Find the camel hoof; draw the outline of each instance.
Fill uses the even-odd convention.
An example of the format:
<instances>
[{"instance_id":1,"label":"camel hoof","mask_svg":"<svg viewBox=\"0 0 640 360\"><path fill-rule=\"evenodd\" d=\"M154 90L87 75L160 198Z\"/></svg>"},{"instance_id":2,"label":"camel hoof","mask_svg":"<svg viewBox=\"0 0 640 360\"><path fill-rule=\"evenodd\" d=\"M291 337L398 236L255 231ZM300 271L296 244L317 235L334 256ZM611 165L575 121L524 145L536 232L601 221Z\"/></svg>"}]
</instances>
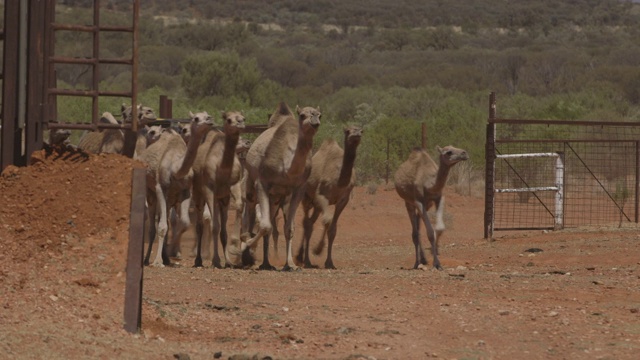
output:
<instances>
[{"instance_id":1,"label":"camel hoof","mask_svg":"<svg viewBox=\"0 0 640 360\"><path fill-rule=\"evenodd\" d=\"M203 264L201 258L200 260L196 259L196 261L194 263L193 267L195 268L199 268L203 267Z\"/></svg>"},{"instance_id":2,"label":"camel hoof","mask_svg":"<svg viewBox=\"0 0 640 360\"><path fill-rule=\"evenodd\" d=\"M336 270L338 269L332 264L325 264L325 269L329 269Z\"/></svg>"},{"instance_id":3,"label":"camel hoof","mask_svg":"<svg viewBox=\"0 0 640 360\"><path fill-rule=\"evenodd\" d=\"M319 266L311 264L312 263L306 263L305 265L304 263L304 268L309 269L318 269L319 267Z\"/></svg>"},{"instance_id":4,"label":"camel hoof","mask_svg":"<svg viewBox=\"0 0 640 360\"><path fill-rule=\"evenodd\" d=\"M435 264L434 267L436 270L442 271L443 269L441 265L439 264Z\"/></svg>"},{"instance_id":5,"label":"camel hoof","mask_svg":"<svg viewBox=\"0 0 640 360\"><path fill-rule=\"evenodd\" d=\"M150 265L157 268L162 268L166 266L161 262L154 262Z\"/></svg>"},{"instance_id":6,"label":"camel hoof","mask_svg":"<svg viewBox=\"0 0 640 360\"><path fill-rule=\"evenodd\" d=\"M221 264L220 262L212 262L212 266L213 268L222 269L224 268Z\"/></svg>"},{"instance_id":7,"label":"camel hoof","mask_svg":"<svg viewBox=\"0 0 640 360\"><path fill-rule=\"evenodd\" d=\"M300 267L294 266L293 267L287 264L286 263L282 270L284 272L290 272L297 271L301 271Z\"/></svg>"},{"instance_id":8,"label":"camel hoof","mask_svg":"<svg viewBox=\"0 0 640 360\"><path fill-rule=\"evenodd\" d=\"M423 264L418 264L420 265L414 266L414 269L422 270L424 271L429 270L429 267L427 265Z\"/></svg>"},{"instance_id":9,"label":"camel hoof","mask_svg":"<svg viewBox=\"0 0 640 360\"><path fill-rule=\"evenodd\" d=\"M258 267L259 270L267 270L271 271L278 270L275 267L269 264L263 264Z\"/></svg>"}]
</instances>

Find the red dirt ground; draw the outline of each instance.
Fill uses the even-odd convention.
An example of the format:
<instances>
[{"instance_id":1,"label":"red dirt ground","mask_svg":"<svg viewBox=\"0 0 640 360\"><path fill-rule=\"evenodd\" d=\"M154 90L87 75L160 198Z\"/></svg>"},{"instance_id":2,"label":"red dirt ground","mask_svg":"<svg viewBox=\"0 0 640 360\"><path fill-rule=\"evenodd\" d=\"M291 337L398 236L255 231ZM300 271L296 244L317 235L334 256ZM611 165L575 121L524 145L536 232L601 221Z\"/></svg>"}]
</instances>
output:
<instances>
[{"instance_id":1,"label":"red dirt ground","mask_svg":"<svg viewBox=\"0 0 640 360\"><path fill-rule=\"evenodd\" d=\"M4 358L17 359L139 358L158 359L425 359L637 359L640 348L640 258L638 229L599 228L550 232L497 233L493 242L482 239L483 200L447 193L446 231L440 247L444 271L410 270L414 257L404 205L394 191L381 186L373 195L358 187L340 222L333 255L338 270L306 269L294 272L193 268L189 253L193 232L186 233L181 266L144 269L142 333L133 335L123 331L123 309L132 169L141 164L117 155L44 154L44 150L34 156L35 164L26 168L7 168L0 179L0 355ZM278 254L271 261L280 268L284 263L284 241L280 241ZM323 265L325 254L311 260ZM297 230L293 248L298 246L300 234ZM541 248L543 252L524 252L531 248ZM313 242L321 232L317 226Z\"/></svg>"}]
</instances>

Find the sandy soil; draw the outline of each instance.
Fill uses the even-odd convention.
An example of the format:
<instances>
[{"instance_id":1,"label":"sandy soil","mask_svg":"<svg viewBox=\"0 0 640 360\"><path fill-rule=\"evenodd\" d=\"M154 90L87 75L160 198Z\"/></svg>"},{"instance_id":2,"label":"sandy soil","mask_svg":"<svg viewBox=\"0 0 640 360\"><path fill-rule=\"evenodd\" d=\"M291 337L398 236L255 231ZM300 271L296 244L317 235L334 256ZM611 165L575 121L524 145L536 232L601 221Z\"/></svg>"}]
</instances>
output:
<instances>
[{"instance_id":1,"label":"sandy soil","mask_svg":"<svg viewBox=\"0 0 640 360\"><path fill-rule=\"evenodd\" d=\"M340 220L333 261L339 270L309 269L293 272L196 268L189 254L193 233L188 231L182 244L185 257L173 267L144 269L142 333L132 335L123 330L124 294L132 168L142 165L118 155L36 154L33 167L5 169L0 180L0 355L10 359L174 359L425 359L636 359L640 351L640 235L636 229L603 228L540 232L499 233L491 243L482 238L483 199L447 193L447 230L441 242L441 261L445 270L411 270L414 254L406 211L396 192L381 185L373 194L359 187ZM284 240L280 242L271 263L281 268L284 263ZM312 258L313 263L323 265L326 253ZM300 234L297 230L293 247L298 248ZM318 241L320 227L316 227L313 242ZM536 247L542 252L526 252Z\"/></svg>"}]
</instances>

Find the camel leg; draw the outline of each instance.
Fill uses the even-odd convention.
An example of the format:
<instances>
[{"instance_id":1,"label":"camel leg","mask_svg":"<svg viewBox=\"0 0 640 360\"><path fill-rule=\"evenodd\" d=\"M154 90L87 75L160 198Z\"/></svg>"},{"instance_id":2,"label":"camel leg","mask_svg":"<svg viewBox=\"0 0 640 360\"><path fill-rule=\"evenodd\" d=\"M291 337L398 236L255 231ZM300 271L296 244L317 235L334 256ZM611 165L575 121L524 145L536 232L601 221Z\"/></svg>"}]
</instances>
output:
<instances>
[{"instance_id":1,"label":"camel leg","mask_svg":"<svg viewBox=\"0 0 640 360\"><path fill-rule=\"evenodd\" d=\"M297 258L302 260L305 268L318 268L310 262L309 248L310 244L310 240L313 230L313 226L320 214L320 212L316 207L312 207L313 211L310 217L309 214L309 209L305 209L305 216L303 220L303 240L300 245Z\"/></svg>"},{"instance_id":2,"label":"camel leg","mask_svg":"<svg viewBox=\"0 0 640 360\"><path fill-rule=\"evenodd\" d=\"M225 259L225 268L231 267L231 260L229 259L227 251L228 247L228 236L227 229L228 217L229 203L230 197L223 198L219 201L220 215L220 239L222 246L223 255Z\"/></svg>"},{"instance_id":3,"label":"camel leg","mask_svg":"<svg viewBox=\"0 0 640 360\"><path fill-rule=\"evenodd\" d=\"M211 222L210 216L206 219L204 215L204 210L206 206L202 201L198 201L194 206L195 214L196 218L195 225L196 238L194 247L195 255L194 267L203 267L202 256L202 244L204 232L205 222L207 221Z\"/></svg>"},{"instance_id":4,"label":"camel leg","mask_svg":"<svg viewBox=\"0 0 640 360\"><path fill-rule=\"evenodd\" d=\"M332 220L329 226L328 233L328 239L327 258L325 262L325 269L336 269L333 263L332 258L332 248L335 237L337 233L337 223L340 216L342 212L348 203L349 198L347 197L336 204L335 209Z\"/></svg>"},{"instance_id":5,"label":"camel leg","mask_svg":"<svg viewBox=\"0 0 640 360\"><path fill-rule=\"evenodd\" d=\"M167 216L168 212L168 208L165 197L164 198L163 190L160 185L156 185L157 203L158 208L160 213L158 218L157 225L157 234L156 239L158 243L158 247L157 252L155 259L151 265L155 267L164 267L163 258L163 254L165 239L167 234L168 228L168 221Z\"/></svg>"},{"instance_id":6,"label":"camel leg","mask_svg":"<svg viewBox=\"0 0 640 360\"><path fill-rule=\"evenodd\" d=\"M433 257L433 267L439 270L442 270L442 268L438 258L437 249L437 239L436 234L432 226L430 221L425 207L423 211L421 212L423 221L425 225L427 233L431 246L431 250Z\"/></svg>"},{"instance_id":7,"label":"camel leg","mask_svg":"<svg viewBox=\"0 0 640 360\"><path fill-rule=\"evenodd\" d=\"M435 250L438 255L440 255L439 250L439 244L442 235L445 230L445 226L443 218L444 216L444 210L445 206L444 205L445 201L444 200L444 196L441 196L439 200L436 203L436 223L435 227L436 237Z\"/></svg>"},{"instance_id":8,"label":"camel leg","mask_svg":"<svg viewBox=\"0 0 640 360\"><path fill-rule=\"evenodd\" d=\"M169 254L173 254L176 258L181 259L181 238L184 233L190 225L189 208L190 208L191 198L186 198L180 203L179 210L179 216L176 216L176 220L174 225L172 226L172 230L171 251L169 251Z\"/></svg>"},{"instance_id":9,"label":"camel leg","mask_svg":"<svg viewBox=\"0 0 640 360\"><path fill-rule=\"evenodd\" d=\"M220 209L218 201L215 199L213 199L212 225L213 247L213 251L212 266L216 268L222 268L219 253L219 249L218 242L219 244L220 226Z\"/></svg>"},{"instance_id":10,"label":"camel leg","mask_svg":"<svg viewBox=\"0 0 640 360\"><path fill-rule=\"evenodd\" d=\"M271 233L272 227L271 219L270 215L272 211L268 195L268 191L265 190L260 182L256 182L256 191L257 199L259 202L260 207L259 222L259 229L258 233L246 241L242 246L243 251L249 251L249 249L255 242L261 238L263 238L263 248L264 252L263 257L263 262L258 269L265 270L274 270L275 268L269 263L268 254L268 239L267 235ZM251 231L251 227L249 227L249 231Z\"/></svg>"},{"instance_id":11,"label":"camel leg","mask_svg":"<svg viewBox=\"0 0 640 360\"><path fill-rule=\"evenodd\" d=\"M405 203L405 204L412 228L412 240L414 245L416 257L415 262L413 268L416 269L420 268L421 265L426 265L426 259L421 245L419 233L419 224L420 226L419 218L417 214L415 205Z\"/></svg>"},{"instance_id":12,"label":"camel leg","mask_svg":"<svg viewBox=\"0 0 640 360\"><path fill-rule=\"evenodd\" d=\"M333 215L330 211L330 207L329 202L327 198L321 195L317 194L314 200L314 207L319 209L320 213L322 213L323 217L322 221L323 225L323 233L320 242L316 246L313 251L315 255L320 255L324 248L326 239L327 231L331 222Z\"/></svg>"},{"instance_id":13,"label":"camel leg","mask_svg":"<svg viewBox=\"0 0 640 360\"><path fill-rule=\"evenodd\" d=\"M153 200L147 202L147 211L146 215L148 220L148 232L147 237L149 242L146 254L144 260L144 265L148 266L152 250L153 245L156 235L156 230L157 210L157 206L156 201L154 195Z\"/></svg>"},{"instance_id":14,"label":"camel leg","mask_svg":"<svg viewBox=\"0 0 640 360\"><path fill-rule=\"evenodd\" d=\"M202 258L208 258L211 254L211 217L211 213L207 206L203 206L203 210L200 210L201 216L202 237L201 254ZM192 252L192 256L197 257L197 242L194 242ZM199 210L195 209L197 213Z\"/></svg>"},{"instance_id":15,"label":"camel leg","mask_svg":"<svg viewBox=\"0 0 640 360\"><path fill-rule=\"evenodd\" d=\"M293 225L293 221L295 217L295 213L299 205L303 198L305 190L305 186L301 186L296 188L290 196L290 202L286 212L283 212L285 221L284 226L285 238L286 242L287 256L286 262L282 270L287 271L297 270L298 268L293 261L292 250Z\"/></svg>"}]
</instances>

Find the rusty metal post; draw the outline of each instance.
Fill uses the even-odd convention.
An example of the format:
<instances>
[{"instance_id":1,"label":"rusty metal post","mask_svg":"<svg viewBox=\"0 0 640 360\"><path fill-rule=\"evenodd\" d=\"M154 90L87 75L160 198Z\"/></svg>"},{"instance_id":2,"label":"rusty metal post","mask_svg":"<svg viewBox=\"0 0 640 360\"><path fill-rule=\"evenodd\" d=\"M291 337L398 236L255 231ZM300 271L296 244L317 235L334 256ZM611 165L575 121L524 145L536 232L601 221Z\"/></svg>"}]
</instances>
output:
<instances>
[{"instance_id":1,"label":"rusty metal post","mask_svg":"<svg viewBox=\"0 0 640 360\"><path fill-rule=\"evenodd\" d=\"M495 125L494 121L496 117L496 99L495 94L493 91L490 95L489 104L489 114L488 123L486 129L485 160L485 202L484 225L484 238L491 240L493 232L495 189L495 160L496 156L495 141Z\"/></svg>"},{"instance_id":2,"label":"rusty metal post","mask_svg":"<svg viewBox=\"0 0 640 360\"><path fill-rule=\"evenodd\" d=\"M4 170L7 166L14 164L14 160L15 156L20 154L19 148L16 149L16 144L20 145L21 137L17 124L18 110L17 98L15 89L18 89L18 69L19 63L18 58L19 36L20 3L16 1L7 1L4 6L4 17L5 21L4 26L4 60L2 70L3 77L2 82L3 89L2 96L2 123L0 157L0 172Z\"/></svg>"},{"instance_id":3,"label":"rusty metal post","mask_svg":"<svg viewBox=\"0 0 640 360\"><path fill-rule=\"evenodd\" d=\"M24 136L25 134L24 155L23 164L28 164L28 160L33 152L42 149L43 141L43 119L45 98L45 86L47 82L42 75L45 70L44 55L44 47L46 39L45 35L45 30L47 23L46 5L45 1L39 0L29 0L28 27L28 53L27 57L28 61L27 70L27 97Z\"/></svg>"},{"instance_id":4,"label":"rusty metal post","mask_svg":"<svg viewBox=\"0 0 640 360\"><path fill-rule=\"evenodd\" d=\"M160 95L159 102L159 117L162 119L168 119L172 118L172 107L171 100L165 95Z\"/></svg>"},{"instance_id":5,"label":"rusty metal post","mask_svg":"<svg viewBox=\"0 0 640 360\"><path fill-rule=\"evenodd\" d=\"M145 218L145 207L146 181L144 168L135 168L132 172L131 210L130 215L129 240L127 260L126 275L125 301L124 308L124 329L131 333L136 333L141 329L143 272L143 258Z\"/></svg>"}]
</instances>

